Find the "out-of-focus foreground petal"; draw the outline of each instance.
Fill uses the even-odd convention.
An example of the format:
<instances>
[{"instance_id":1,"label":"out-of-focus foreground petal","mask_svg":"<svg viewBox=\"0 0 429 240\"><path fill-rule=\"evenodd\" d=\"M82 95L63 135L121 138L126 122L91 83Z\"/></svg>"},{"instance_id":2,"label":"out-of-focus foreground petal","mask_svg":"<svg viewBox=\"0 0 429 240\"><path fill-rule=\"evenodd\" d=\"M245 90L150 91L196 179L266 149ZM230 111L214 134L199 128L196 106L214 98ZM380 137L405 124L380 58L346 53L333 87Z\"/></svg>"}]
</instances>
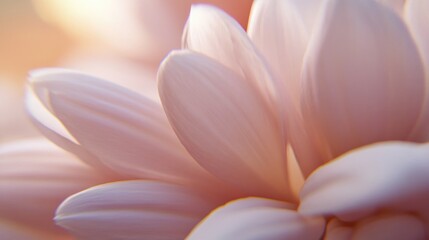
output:
<instances>
[{"instance_id":1,"label":"out-of-focus foreground petal","mask_svg":"<svg viewBox=\"0 0 429 240\"><path fill-rule=\"evenodd\" d=\"M184 31L183 42L184 48L190 49L204 54L214 59L228 67L234 71L250 84L254 84L257 89L259 89L260 93L273 109L272 110L277 113L274 101L275 89L271 75L268 71L264 62L256 50L243 28L233 19L221 10L211 6L203 5L193 5L189 18Z\"/></svg>"},{"instance_id":2,"label":"out-of-focus foreground petal","mask_svg":"<svg viewBox=\"0 0 429 240\"><path fill-rule=\"evenodd\" d=\"M179 239L183 239L200 220L221 203L214 201L210 195L206 195L180 185L141 180L135 180L105 184L86 190L68 198L58 209L55 220L58 224L80 239Z\"/></svg>"},{"instance_id":3,"label":"out-of-focus foreground petal","mask_svg":"<svg viewBox=\"0 0 429 240\"><path fill-rule=\"evenodd\" d=\"M92 168L83 163L73 156L45 140L41 139L36 139L32 140L24 140L0 146L0 218L2 218L19 224L23 224L41 231L60 231L54 224L53 219L55 210L61 202L69 196L86 188L108 181L108 179Z\"/></svg>"},{"instance_id":4,"label":"out-of-focus foreground petal","mask_svg":"<svg viewBox=\"0 0 429 240\"><path fill-rule=\"evenodd\" d=\"M181 145L170 126L160 104L131 91L114 84L86 75L70 71L42 71L33 80L32 85L39 97L46 96L45 103L61 121L82 146L101 161L112 169L126 176L154 179L161 179L166 181L205 185L214 182L213 177L197 164Z\"/></svg>"},{"instance_id":5,"label":"out-of-focus foreground petal","mask_svg":"<svg viewBox=\"0 0 429 240\"><path fill-rule=\"evenodd\" d=\"M263 98L248 82L244 81L235 73L212 59L197 53L183 50L170 54L162 64L159 71L159 85L160 97L168 118L182 143L190 153L200 164L214 175L248 193L259 196L279 198L292 198L287 180L286 151L279 123L273 115Z\"/></svg>"},{"instance_id":6,"label":"out-of-focus foreground petal","mask_svg":"<svg viewBox=\"0 0 429 240\"><path fill-rule=\"evenodd\" d=\"M304 62L303 81L302 107L307 131L312 132L312 138L318 146L318 150L325 160L329 160L353 148L376 142L390 140L407 140L420 114L424 97L425 85L423 68L418 51L403 21L399 16L389 9L372 0L334 0L329 1L323 16L309 45L309 49Z\"/></svg>"},{"instance_id":7,"label":"out-of-focus foreground petal","mask_svg":"<svg viewBox=\"0 0 429 240\"><path fill-rule=\"evenodd\" d=\"M323 163L318 157L303 123L300 104L301 84L301 74L304 55L306 51L308 42L321 1L317 0L286 1L272 0L260 0L253 3L248 31L250 36L254 43L262 53L271 67L274 74L277 87L278 101L280 108L284 126L285 134L293 147L300 166L303 171L304 175L308 175L311 171Z\"/></svg>"},{"instance_id":8,"label":"out-of-focus foreground petal","mask_svg":"<svg viewBox=\"0 0 429 240\"><path fill-rule=\"evenodd\" d=\"M375 144L354 150L323 166L316 170L306 181L301 192L301 203L299 211L307 215L316 215L335 216L345 221L355 221L381 210L387 211L412 212L419 216L429 224L429 207L427 203L429 196L429 144L422 145L402 142L388 142Z\"/></svg>"},{"instance_id":9,"label":"out-of-focus foreground petal","mask_svg":"<svg viewBox=\"0 0 429 240\"><path fill-rule=\"evenodd\" d=\"M320 239L324 230L325 222L323 218L315 217L305 217L296 212L293 205L284 202L260 198L247 198L234 201L215 210L200 223L195 228L188 237L189 240L200 240L198 239L212 240L221 239L230 240L239 238L244 240L257 239L264 239L268 240L283 239L300 240L298 239L315 240Z\"/></svg>"}]
</instances>

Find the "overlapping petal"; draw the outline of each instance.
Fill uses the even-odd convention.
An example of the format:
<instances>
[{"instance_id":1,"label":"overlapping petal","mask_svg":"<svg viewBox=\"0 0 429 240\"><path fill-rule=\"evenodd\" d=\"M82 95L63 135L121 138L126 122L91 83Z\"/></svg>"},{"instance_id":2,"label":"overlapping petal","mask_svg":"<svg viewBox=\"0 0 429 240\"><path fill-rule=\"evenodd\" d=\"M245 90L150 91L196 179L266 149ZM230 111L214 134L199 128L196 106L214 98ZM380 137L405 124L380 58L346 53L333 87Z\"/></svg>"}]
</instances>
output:
<instances>
[{"instance_id":1,"label":"overlapping petal","mask_svg":"<svg viewBox=\"0 0 429 240\"><path fill-rule=\"evenodd\" d=\"M244 240L251 239L264 239L268 240L281 239L300 239L317 240L322 236L324 229L324 219L316 217L315 218L302 216L293 209L294 205L283 202L268 199L258 198L247 198L237 200L215 210L202 221L191 233L187 238L191 240L205 239L209 240L222 239L237 239L237 237Z\"/></svg>"},{"instance_id":2,"label":"overlapping petal","mask_svg":"<svg viewBox=\"0 0 429 240\"><path fill-rule=\"evenodd\" d=\"M259 89L260 93L270 105L274 112L276 110L274 96L276 96L274 83L272 77L265 64L244 30L235 20L219 9L211 6L203 5L192 6L190 15L184 31L182 47L202 53L214 59L230 68L242 77L242 79L248 81Z\"/></svg>"},{"instance_id":3,"label":"overlapping petal","mask_svg":"<svg viewBox=\"0 0 429 240\"><path fill-rule=\"evenodd\" d=\"M290 198L291 195L287 180L287 170L285 158L286 151L281 132L280 125L261 96L248 82L242 80L239 75L210 58L200 54L184 50L169 55L160 67L158 80L161 100L168 118L180 140L190 153L200 164L214 175L251 194L262 196L278 198Z\"/></svg>"},{"instance_id":4,"label":"overlapping petal","mask_svg":"<svg viewBox=\"0 0 429 240\"><path fill-rule=\"evenodd\" d=\"M161 106L157 103L129 90L105 81L89 76L75 72L53 71L40 72L33 82L33 87L39 96L46 96L44 101L83 147L98 158L102 163L127 176L144 178L161 179L169 181L203 185L212 183L216 181L190 157L180 143L169 125Z\"/></svg>"},{"instance_id":5,"label":"overlapping petal","mask_svg":"<svg viewBox=\"0 0 429 240\"><path fill-rule=\"evenodd\" d=\"M307 175L314 169L319 166L321 162L318 157L303 123L300 105L301 83L301 75L303 60L316 17L318 14L319 6L321 1L315 0L289 1L269 0L260 0L253 3L248 32L252 40L267 60L274 74L278 85L277 91L279 99L278 104L280 108L284 126L285 133L289 138L304 174Z\"/></svg>"},{"instance_id":6,"label":"overlapping petal","mask_svg":"<svg viewBox=\"0 0 429 240\"><path fill-rule=\"evenodd\" d=\"M88 187L109 181L105 176L49 142L42 139L35 139L6 144L0 146L0 217L19 224L25 224L41 231L47 231L58 232L61 230L55 226L52 220L56 208L67 197Z\"/></svg>"},{"instance_id":7,"label":"overlapping petal","mask_svg":"<svg viewBox=\"0 0 429 240\"><path fill-rule=\"evenodd\" d=\"M59 207L55 218L56 222L80 239L183 239L201 219L220 203L215 201L212 197L180 185L140 180L104 184L87 190L70 197Z\"/></svg>"},{"instance_id":8,"label":"overlapping petal","mask_svg":"<svg viewBox=\"0 0 429 240\"><path fill-rule=\"evenodd\" d=\"M368 216L380 210L403 212L414 212L427 222L429 209L427 202L429 195L428 183L429 179L429 145L423 145L401 142L388 142L375 144L355 150L342 156L328 164L317 169L306 181L301 192L301 204L298 210L307 215L314 215L335 216L342 220L349 221L355 221Z\"/></svg>"},{"instance_id":9,"label":"overlapping petal","mask_svg":"<svg viewBox=\"0 0 429 240\"><path fill-rule=\"evenodd\" d=\"M306 127L308 132L312 133L312 139L318 147L319 152L325 160L329 160L353 148L379 141L394 140L407 140L420 114L423 102L425 85L423 67L415 44L401 18L389 9L371 0L354 1L350 0L331 0L309 45L309 49L304 61L302 107Z\"/></svg>"}]
</instances>

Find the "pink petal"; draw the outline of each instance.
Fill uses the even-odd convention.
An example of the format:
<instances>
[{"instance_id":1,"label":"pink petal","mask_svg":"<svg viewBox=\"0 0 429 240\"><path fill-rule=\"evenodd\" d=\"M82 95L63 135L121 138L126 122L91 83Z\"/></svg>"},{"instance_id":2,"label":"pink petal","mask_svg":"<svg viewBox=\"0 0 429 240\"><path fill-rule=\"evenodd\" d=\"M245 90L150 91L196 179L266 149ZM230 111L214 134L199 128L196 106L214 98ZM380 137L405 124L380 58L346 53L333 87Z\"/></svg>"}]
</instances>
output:
<instances>
[{"instance_id":1,"label":"pink petal","mask_svg":"<svg viewBox=\"0 0 429 240\"><path fill-rule=\"evenodd\" d=\"M306 51L314 20L321 1L313 0L288 1L266 0L259 0L254 3L252 7L251 18L249 24L249 34L254 43L266 58L273 71L277 84L284 124L289 138L304 174L307 175L322 163L314 151L304 125L302 117L300 104L301 84L301 74L304 55Z\"/></svg>"},{"instance_id":2,"label":"pink petal","mask_svg":"<svg viewBox=\"0 0 429 240\"><path fill-rule=\"evenodd\" d=\"M291 204L274 200L258 198L247 198L231 202L226 205L215 210L200 223L191 233L188 237L189 240L204 239L208 240L215 239L264 239L268 240L273 239L320 239L324 230L324 218L319 218L305 217L296 212Z\"/></svg>"},{"instance_id":3,"label":"pink petal","mask_svg":"<svg viewBox=\"0 0 429 240\"><path fill-rule=\"evenodd\" d=\"M210 58L193 52L185 51L171 53L160 67L159 76L159 90L162 103L169 119L180 140L192 155L200 164L214 175L236 186L250 194L279 198L286 198L291 197L287 179L286 152L281 133L280 125L259 93L255 89L236 74Z\"/></svg>"},{"instance_id":4,"label":"pink petal","mask_svg":"<svg viewBox=\"0 0 429 240\"><path fill-rule=\"evenodd\" d=\"M274 105L275 88L273 84L271 75L266 68L266 66L245 32L237 22L221 10L207 5L192 5L191 12L185 28L183 39L183 44L184 48L190 49L204 54L214 59L235 71L238 74L245 80L256 86L264 97L267 102ZM275 106L270 106L275 110Z\"/></svg>"},{"instance_id":5,"label":"pink petal","mask_svg":"<svg viewBox=\"0 0 429 240\"><path fill-rule=\"evenodd\" d=\"M358 223L354 230L352 238L355 239L369 240L392 239L398 240L421 239L427 239L427 233L425 227L422 222L419 218L411 214L391 214L389 215L383 215L374 217L366 220L362 222Z\"/></svg>"},{"instance_id":6,"label":"pink petal","mask_svg":"<svg viewBox=\"0 0 429 240\"><path fill-rule=\"evenodd\" d=\"M58 148L46 140L38 139L5 144L0 147L0 217L21 224L26 224L37 229L41 230L57 232L60 230L54 224L52 220L56 208L66 197L88 187L105 182L109 180L98 172L84 164L74 157Z\"/></svg>"},{"instance_id":7,"label":"pink petal","mask_svg":"<svg viewBox=\"0 0 429 240\"><path fill-rule=\"evenodd\" d=\"M58 209L55 219L58 224L80 239L183 239L201 219L220 203L212 200L210 196L179 185L148 181L136 180L106 184L89 189L68 198Z\"/></svg>"},{"instance_id":8,"label":"pink petal","mask_svg":"<svg viewBox=\"0 0 429 240\"><path fill-rule=\"evenodd\" d=\"M187 153L170 127L160 104L152 101L138 94L108 82L100 80L90 76L73 72L43 72L38 76L38 80L32 84L39 94L45 93L49 98L49 103L55 114L84 148L114 170L125 175L142 178L162 179L168 181L205 185L214 181L211 176L202 169Z\"/></svg>"},{"instance_id":9,"label":"pink petal","mask_svg":"<svg viewBox=\"0 0 429 240\"><path fill-rule=\"evenodd\" d=\"M402 21L395 13L371 0L356 1L352 0L335 0L328 3L323 20L311 40L308 53L305 59L302 105L305 123L309 132L313 134L312 140L318 145L319 153L325 160L329 160L353 148L375 142L390 140L406 140L417 121L422 107L425 86L423 70L419 55L412 39L406 27Z\"/></svg>"},{"instance_id":10,"label":"pink petal","mask_svg":"<svg viewBox=\"0 0 429 240\"><path fill-rule=\"evenodd\" d=\"M325 165L316 170L306 181L301 192L301 204L298 210L307 215L316 215L335 216L345 221L354 221L370 215L377 211L382 209L386 211L395 210L414 212L429 220L427 200L429 196L429 164L427 160L429 152L429 145L419 145L410 143L394 142L388 142L371 145L352 151Z\"/></svg>"},{"instance_id":11,"label":"pink petal","mask_svg":"<svg viewBox=\"0 0 429 240\"><path fill-rule=\"evenodd\" d=\"M413 137L426 142L429 140L429 124L426 123L429 121L429 77L429 27L428 29L429 15L427 14L429 11L429 2L425 0L407 0L405 7L405 18L408 24L410 30L420 51L420 54L424 64L426 72L426 95L425 104L423 109L423 113L418 124L415 129Z\"/></svg>"},{"instance_id":12,"label":"pink petal","mask_svg":"<svg viewBox=\"0 0 429 240\"><path fill-rule=\"evenodd\" d=\"M404 5L407 0L377 0L377 2L379 2L390 8L395 11L398 15L402 16L404 9Z\"/></svg>"},{"instance_id":13,"label":"pink petal","mask_svg":"<svg viewBox=\"0 0 429 240\"><path fill-rule=\"evenodd\" d=\"M84 149L68 131L58 119L52 114L48 100L42 95L36 96L33 90L27 87L25 99L26 108L30 118L39 131L47 138L62 148L72 153L90 165L93 166L112 176L118 175L114 173L103 164L93 155ZM33 73L31 78L30 76L30 81L38 81L33 78L38 75Z\"/></svg>"}]
</instances>

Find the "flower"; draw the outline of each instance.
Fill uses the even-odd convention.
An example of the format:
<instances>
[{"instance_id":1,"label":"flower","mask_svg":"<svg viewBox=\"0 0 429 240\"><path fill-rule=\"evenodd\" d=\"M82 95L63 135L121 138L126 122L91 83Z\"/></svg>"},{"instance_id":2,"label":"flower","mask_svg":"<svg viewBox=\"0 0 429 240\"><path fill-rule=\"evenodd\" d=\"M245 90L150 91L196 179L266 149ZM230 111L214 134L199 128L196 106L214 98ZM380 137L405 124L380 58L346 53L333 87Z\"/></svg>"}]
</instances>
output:
<instances>
[{"instance_id":1,"label":"flower","mask_svg":"<svg viewBox=\"0 0 429 240\"><path fill-rule=\"evenodd\" d=\"M297 239L425 239L428 235L429 209L425 201L429 196L429 178L428 145L415 143L426 140L427 125L425 68L428 69L423 12L429 8L424 0L407 1L405 11L388 1L379 2L372 0L289 1L262 0L255 1L248 30L250 38L234 20L218 9L205 6L194 6L185 29L182 50L171 52L158 69L158 86L162 105L122 87L79 73L61 70L42 70L32 75L30 84L39 99L61 122L56 130L33 110L33 114L49 137L95 166L103 167L140 180L116 182L94 187L70 197L57 209L56 222L80 238L161 239ZM293 158L287 158L288 143L296 155L296 166ZM301 186L300 170L305 181Z\"/></svg>"}]
</instances>

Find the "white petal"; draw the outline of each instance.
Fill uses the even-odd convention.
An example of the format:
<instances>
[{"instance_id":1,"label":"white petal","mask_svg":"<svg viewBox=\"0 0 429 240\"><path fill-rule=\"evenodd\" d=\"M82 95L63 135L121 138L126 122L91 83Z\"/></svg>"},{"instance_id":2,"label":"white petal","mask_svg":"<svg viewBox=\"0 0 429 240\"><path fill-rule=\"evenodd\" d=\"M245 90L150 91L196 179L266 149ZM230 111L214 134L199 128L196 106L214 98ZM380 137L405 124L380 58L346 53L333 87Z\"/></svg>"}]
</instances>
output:
<instances>
[{"instance_id":1,"label":"white petal","mask_svg":"<svg viewBox=\"0 0 429 240\"><path fill-rule=\"evenodd\" d=\"M160 104L152 101L136 93L114 84L85 75L74 72L47 72L39 75L37 80L33 84L36 91L49 95L49 103L55 114L85 149L111 168L125 175L142 178L161 179L174 182L201 183L201 185L211 181L211 176L202 169L187 153L174 134L167 120Z\"/></svg>"},{"instance_id":2,"label":"white petal","mask_svg":"<svg viewBox=\"0 0 429 240\"><path fill-rule=\"evenodd\" d=\"M69 198L59 207L55 218L56 222L77 237L84 239L183 239L201 219L220 203L213 201L211 196L177 185L150 181L136 180L106 184L88 189Z\"/></svg>"},{"instance_id":3,"label":"white petal","mask_svg":"<svg viewBox=\"0 0 429 240\"><path fill-rule=\"evenodd\" d=\"M170 54L160 67L159 78L159 85L160 97L168 117L179 138L190 153L201 165L213 174L249 193L264 196L280 198L291 197L290 191L287 180L286 152L281 133L280 125L269 109L262 97L254 88L229 69L211 59L200 54L184 50Z\"/></svg>"},{"instance_id":4,"label":"white petal","mask_svg":"<svg viewBox=\"0 0 429 240\"><path fill-rule=\"evenodd\" d=\"M65 198L88 187L102 183L110 180L69 154L43 139L16 142L3 145L0 148L0 218L4 218L22 224L26 224L31 226L40 230L58 231L52 220L56 208Z\"/></svg>"},{"instance_id":5,"label":"white petal","mask_svg":"<svg viewBox=\"0 0 429 240\"><path fill-rule=\"evenodd\" d=\"M407 140L419 117L423 102L425 86L423 68L415 45L405 25L397 15L388 9L371 0L335 0L328 3L324 17L311 41L305 63L302 107L306 126L324 159L329 160L353 148L379 141L394 140Z\"/></svg>"},{"instance_id":6,"label":"white petal","mask_svg":"<svg viewBox=\"0 0 429 240\"><path fill-rule=\"evenodd\" d=\"M257 87L268 103L274 104L275 88L272 81L271 73L269 73L264 62L249 39L246 33L236 21L219 9L205 5L195 5L192 6L190 15L184 31L183 42L184 47L204 54L214 59L228 67L237 73L244 79ZM275 106L270 106L275 110Z\"/></svg>"},{"instance_id":7,"label":"white petal","mask_svg":"<svg viewBox=\"0 0 429 240\"><path fill-rule=\"evenodd\" d=\"M390 142L375 144L354 150L323 166L316 170L306 181L301 192L301 199L300 212L310 215L316 215L335 216L345 221L354 221L372 214L378 210L397 210L414 212L427 220L429 208L427 202L429 195L429 163L428 159L429 145L419 145L410 143Z\"/></svg>"},{"instance_id":8,"label":"white petal","mask_svg":"<svg viewBox=\"0 0 429 240\"><path fill-rule=\"evenodd\" d=\"M200 223L191 233L188 237L189 240L194 240L203 239L207 240L224 239L241 239L245 240L249 239L264 239L268 240L281 239L302 239L315 240L320 239L323 233L325 224L323 218L319 218L305 217L293 210L293 206L287 203L268 199L256 198L247 198L231 202L226 205L215 210Z\"/></svg>"}]
</instances>

